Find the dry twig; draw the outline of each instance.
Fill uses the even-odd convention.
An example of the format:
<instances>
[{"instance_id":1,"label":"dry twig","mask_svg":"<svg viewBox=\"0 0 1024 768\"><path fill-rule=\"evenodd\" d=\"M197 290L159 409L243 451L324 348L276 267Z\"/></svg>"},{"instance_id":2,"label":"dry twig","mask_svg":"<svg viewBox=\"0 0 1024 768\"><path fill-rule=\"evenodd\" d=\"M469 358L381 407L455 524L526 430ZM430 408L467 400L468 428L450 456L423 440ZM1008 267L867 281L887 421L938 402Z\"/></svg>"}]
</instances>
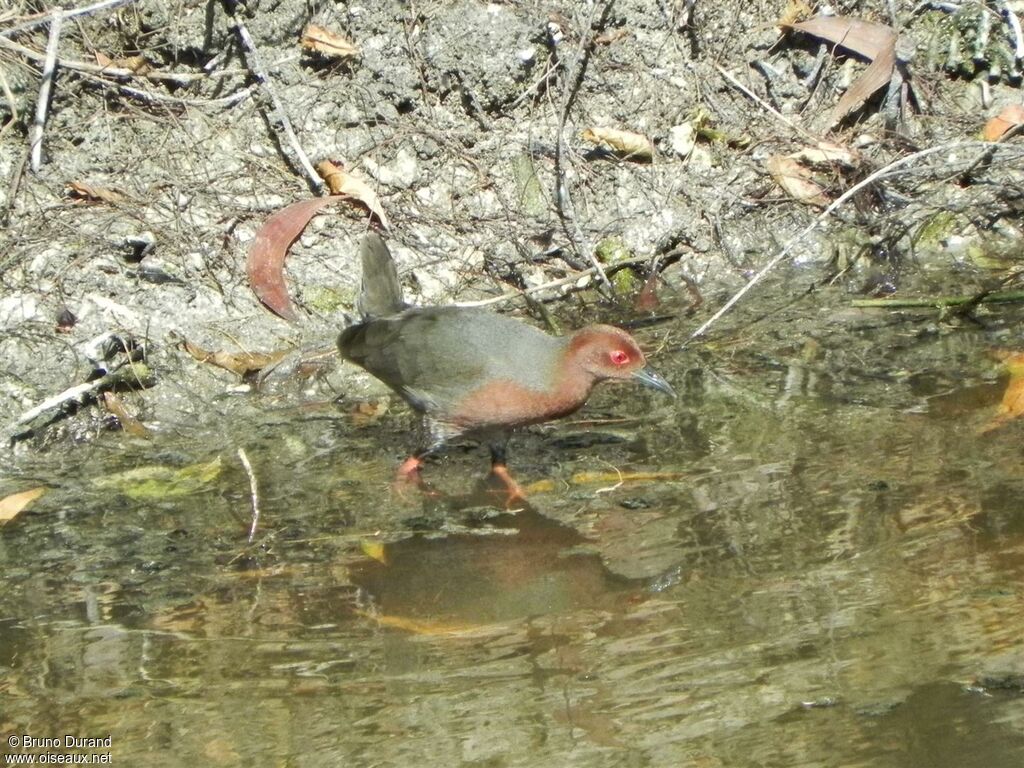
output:
<instances>
[{"instance_id":1,"label":"dry twig","mask_svg":"<svg viewBox=\"0 0 1024 768\"><path fill-rule=\"evenodd\" d=\"M52 13L40 16L30 21L8 29L0 31L0 37L8 37L48 23L52 23L55 17L60 16L64 19L68 19L91 14L104 10L111 9L137 2L137 0L102 0L92 5L64 10L58 9Z\"/></svg>"},{"instance_id":2,"label":"dry twig","mask_svg":"<svg viewBox=\"0 0 1024 768\"><path fill-rule=\"evenodd\" d=\"M577 250L585 255L609 295L613 295L613 288L607 276L595 256L594 249L578 222L567 181L564 159L567 153L565 137L565 126L570 108L578 89L585 67L585 63L592 34L591 30L597 7L595 0L590 0L584 28L580 34L580 41L567 74L560 109L554 164L557 184L556 192L557 210L566 235ZM610 10L613 0L608 0L605 5L604 15Z\"/></svg>"},{"instance_id":3,"label":"dry twig","mask_svg":"<svg viewBox=\"0 0 1024 768\"><path fill-rule=\"evenodd\" d=\"M45 124L50 102L50 96L56 68L57 51L59 44L60 32L63 22L63 14L59 9L50 18L49 36L34 120L29 132L30 152L30 167L35 174L41 170L42 158L42 142Z\"/></svg>"},{"instance_id":4,"label":"dry twig","mask_svg":"<svg viewBox=\"0 0 1024 768\"><path fill-rule=\"evenodd\" d=\"M250 528L248 536L248 543L252 543L255 536L260 515L260 511L258 485L254 471L246 452L243 448L239 448L237 454L247 474L250 486L251 504L252 511Z\"/></svg>"},{"instance_id":5,"label":"dry twig","mask_svg":"<svg viewBox=\"0 0 1024 768\"><path fill-rule=\"evenodd\" d=\"M716 63L714 66L721 76L734 87L779 121L800 135L815 142L820 141L820 137L815 136L805 129L794 123L740 82L726 70Z\"/></svg>"},{"instance_id":6,"label":"dry twig","mask_svg":"<svg viewBox=\"0 0 1024 768\"><path fill-rule=\"evenodd\" d=\"M254 42L244 23L236 20L234 28L243 49L243 57L248 68L269 100L273 109L273 116L284 135L285 141L280 142L282 147L289 146L295 156L295 160L306 176L313 191L319 193L324 189L324 182L314 168L299 142L282 103L271 86L269 77L260 64L258 52Z\"/></svg>"}]
</instances>

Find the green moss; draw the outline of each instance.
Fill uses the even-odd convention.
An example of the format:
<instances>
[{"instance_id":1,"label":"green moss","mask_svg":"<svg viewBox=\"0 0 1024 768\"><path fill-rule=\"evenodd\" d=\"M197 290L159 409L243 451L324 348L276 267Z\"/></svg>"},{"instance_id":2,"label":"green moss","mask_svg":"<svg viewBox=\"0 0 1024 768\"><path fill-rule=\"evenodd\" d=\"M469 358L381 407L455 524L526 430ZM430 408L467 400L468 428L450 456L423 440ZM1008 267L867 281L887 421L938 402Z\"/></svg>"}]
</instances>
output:
<instances>
[{"instance_id":1,"label":"green moss","mask_svg":"<svg viewBox=\"0 0 1024 768\"><path fill-rule=\"evenodd\" d=\"M315 286L304 289L304 299L310 308L322 314L334 314L343 308L353 305L354 297L350 291L321 286Z\"/></svg>"},{"instance_id":2,"label":"green moss","mask_svg":"<svg viewBox=\"0 0 1024 768\"><path fill-rule=\"evenodd\" d=\"M512 169L517 191L517 198L524 213L530 216L540 216L546 211L547 205L540 182L536 174L532 158L527 154L518 155L513 161Z\"/></svg>"},{"instance_id":3,"label":"green moss","mask_svg":"<svg viewBox=\"0 0 1024 768\"><path fill-rule=\"evenodd\" d=\"M612 236L604 239L597 244L595 248L595 254L599 262L606 264L615 264L621 261L631 258L633 254L626 246L620 238L616 236Z\"/></svg>"},{"instance_id":4,"label":"green moss","mask_svg":"<svg viewBox=\"0 0 1024 768\"><path fill-rule=\"evenodd\" d=\"M209 462L195 464L180 468L157 465L145 466L95 479L91 482L97 487L115 490L135 500L155 500L188 495L201 490L218 477L223 466L220 456Z\"/></svg>"},{"instance_id":5,"label":"green moss","mask_svg":"<svg viewBox=\"0 0 1024 768\"><path fill-rule=\"evenodd\" d=\"M619 237L612 236L602 241L595 247L595 254L599 262L610 265L614 265L625 260L632 258L634 254L628 248ZM615 272L610 278L614 291L618 295L627 295L638 291L641 287L639 277L633 269L627 268Z\"/></svg>"},{"instance_id":6,"label":"green moss","mask_svg":"<svg viewBox=\"0 0 1024 768\"><path fill-rule=\"evenodd\" d=\"M957 217L952 211L938 211L926 220L922 226L918 229L913 242L916 247L927 249L938 248L956 231Z\"/></svg>"}]
</instances>

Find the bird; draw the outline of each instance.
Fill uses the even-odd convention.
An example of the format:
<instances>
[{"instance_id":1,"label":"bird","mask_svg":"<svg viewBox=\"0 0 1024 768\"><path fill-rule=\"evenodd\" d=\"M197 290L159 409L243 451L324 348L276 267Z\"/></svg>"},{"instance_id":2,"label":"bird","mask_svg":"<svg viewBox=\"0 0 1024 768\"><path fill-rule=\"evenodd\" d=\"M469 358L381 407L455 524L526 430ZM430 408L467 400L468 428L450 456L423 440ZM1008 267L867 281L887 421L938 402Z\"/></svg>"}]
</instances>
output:
<instances>
[{"instance_id":1,"label":"bird","mask_svg":"<svg viewBox=\"0 0 1024 768\"><path fill-rule=\"evenodd\" d=\"M489 444L492 471L516 497L522 495L507 469L506 448L512 429L559 419L583 407L595 385L604 381L632 381L676 397L671 385L650 367L632 335L611 325L589 325L567 336L553 336L525 322L481 308L454 306L413 306L404 301L394 260L383 238L373 230L365 235L360 250L362 277L356 308L358 319L340 332L337 343L342 358L358 365L385 384L424 418L429 438L399 467L396 479L421 483L420 471L425 458L440 451L451 439L469 435Z\"/></svg>"}]
</instances>

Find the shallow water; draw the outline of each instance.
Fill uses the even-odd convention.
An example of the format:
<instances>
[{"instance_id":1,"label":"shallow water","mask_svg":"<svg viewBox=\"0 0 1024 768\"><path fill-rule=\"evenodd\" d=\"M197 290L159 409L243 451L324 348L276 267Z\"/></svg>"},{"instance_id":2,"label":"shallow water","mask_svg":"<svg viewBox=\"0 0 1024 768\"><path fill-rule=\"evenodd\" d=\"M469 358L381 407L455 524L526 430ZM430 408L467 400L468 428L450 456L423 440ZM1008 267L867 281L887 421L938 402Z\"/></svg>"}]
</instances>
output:
<instances>
[{"instance_id":1,"label":"shallow water","mask_svg":"<svg viewBox=\"0 0 1024 768\"><path fill-rule=\"evenodd\" d=\"M741 333L679 353L687 322L646 330L643 341L664 346L655 363L681 394L676 402L634 388L606 388L572 421L517 437L510 453L518 479L529 491L529 507L510 514L500 493L476 485L486 465L485 451L458 450L426 471L435 492L393 494L389 477L409 438L400 409L364 426L340 411L263 403L257 421L165 430L146 441L115 434L24 462L0 483L0 496L43 483L50 491L0 533L0 659L3 735L111 737L111 747L78 750L122 765L851 766L1019 766L1024 764L1024 531L1021 423L985 432L1006 384L987 352L1023 342L1008 309L983 329L927 318L797 307L769 321L776 332ZM236 455L245 448L259 486L260 523L249 546L250 482Z\"/></svg>"}]
</instances>

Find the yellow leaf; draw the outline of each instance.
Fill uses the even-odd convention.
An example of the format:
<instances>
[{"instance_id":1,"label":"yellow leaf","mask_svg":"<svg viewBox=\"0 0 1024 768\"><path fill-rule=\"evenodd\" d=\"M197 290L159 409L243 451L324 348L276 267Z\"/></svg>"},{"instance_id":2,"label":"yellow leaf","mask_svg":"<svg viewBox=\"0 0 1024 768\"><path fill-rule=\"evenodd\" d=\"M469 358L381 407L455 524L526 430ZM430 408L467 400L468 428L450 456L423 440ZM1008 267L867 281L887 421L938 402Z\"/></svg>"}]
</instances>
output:
<instances>
[{"instance_id":1,"label":"yellow leaf","mask_svg":"<svg viewBox=\"0 0 1024 768\"><path fill-rule=\"evenodd\" d=\"M426 619L422 620L408 617L385 615L377 615L360 611L359 613L373 620L382 626L424 636L465 637L470 637L494 631L494 625L482 624L475 624L463 622Z\"/></svg>"},{"instance_id":2,"label":"yellow leaf","mask_svg":"<svg viewBox=\"0 0 1024 768\"><path fill-rule=\"evenodd\" d=\"M363 553L368 557L384 565L388 565L388 561L384 544L380 542L364 540L360 544Z\"/></svg>"},{"instance_id":3,"label":"yellow leaf","mask_svg":"<svg viewBox=\"0 0 1024 768\"><path fill-rule=\"evenodd\" d=\"M151 500L178 497L199 492L205 489L219 476L222 466L220 456L209 462L196 464L178 468L161 465L149 465L93 479L91 483L100 488L110 488L136 500Z\"/></svg>"},{"instance_id":4,"label":"yellow leaf","mask_svg":"<svg viewBox=\"0 0 1024 768\"><path fill-rule=\"evenodd\" d=\"M982 434L994 430L1017 418L1024 416L1024 353L1000 353L1004 367L1011 373L1000 404L995 415L978 431Z\"/></svg>"},{"instance_id":5,"label":"yellow leaf","mask_svg":"<svg viewBox=\"0 0 1024 768\"><path fill-rule=\"evenodd\" d=\"M38 487L10 495L0 500L0 527L12 520L34 501L45 493L47 489L44 487Z\"/></svg>"}]
</instances>

